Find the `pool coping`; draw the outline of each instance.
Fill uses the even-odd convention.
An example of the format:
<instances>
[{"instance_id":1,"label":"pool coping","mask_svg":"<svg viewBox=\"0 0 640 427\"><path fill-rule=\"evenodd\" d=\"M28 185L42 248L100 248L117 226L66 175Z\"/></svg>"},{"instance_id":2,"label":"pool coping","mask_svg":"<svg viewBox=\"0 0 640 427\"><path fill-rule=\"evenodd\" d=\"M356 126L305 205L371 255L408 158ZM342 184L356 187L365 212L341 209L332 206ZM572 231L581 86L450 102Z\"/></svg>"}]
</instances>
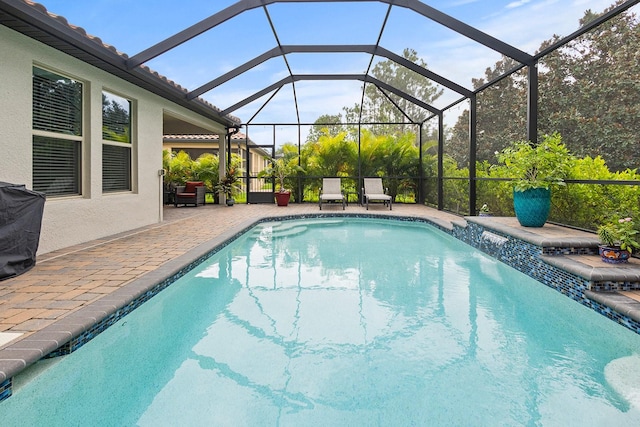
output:
<instances>
[{"instance_id":1,"label":"pool coping","mask_svg":"<svg viewBox=\"0 0 640 427\"><path fill-rule=\"evenodd\" d=\"M408 216L344 212L321 212L319 213L295 213L280 215L272 215L246 220L228 229L224 232L172 259L162 265L92 303L0 350L0 401L11 395L11 381L14 376L41 359L71 353L104 330L184 275L203 260L224 247L255 225L264 222L293 219L339 217L372 218L428 223L465 243L470 243L455 235L457 230L467 229L468 222L480 224L532 244L553 246L560 244L567 244L568 240L577 245L593 243L587 239L565 239L558 240L543 238L527 231L497 224L481 217L460 217L454 220L448 220L427 216ZM616 307L635 320L640 320L640 303L618 294L610 295L589 291L588 297L609 307ZM574 261L560 260L558 262L558 268L568 267L579 270ZM75 342L79 337L83 339Z\"/></svg>"},{"instance_id":2,"label":"pool coping","mask_svg":"<svg viewBox=\"0 0 640 427\"><path fill-rule=\"evenodd\" d=\"M640 281L640 266L634 261L634 263L616 265L606 264L601 267L594 267L581 261L579 256L563 255L554 256L542 255L540 258L549 264L590 281L624 281L635 282Z\"/></svg>"}]
</instances>

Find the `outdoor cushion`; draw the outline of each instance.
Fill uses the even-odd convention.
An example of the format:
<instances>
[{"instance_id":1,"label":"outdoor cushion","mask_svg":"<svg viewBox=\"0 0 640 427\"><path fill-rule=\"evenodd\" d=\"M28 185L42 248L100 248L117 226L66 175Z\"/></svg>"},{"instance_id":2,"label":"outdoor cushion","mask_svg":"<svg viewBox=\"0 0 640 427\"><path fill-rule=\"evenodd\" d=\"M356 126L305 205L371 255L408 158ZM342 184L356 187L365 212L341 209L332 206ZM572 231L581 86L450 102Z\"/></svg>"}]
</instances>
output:
<instances>
[{"instance_id":1,"label":"outdoor cushion","mask_svg":"<svg viewBox=\"0 0 640 427\"><path fill-rule=\"evenodd\" d=\"M202 184L204 183L200 181L196 182L192 182L190 181L185 183L185 193L195 193L196 191L196 187L204 185Z\"/></svg>"},{"instance_id":2,"label":"outdoor cushion","mask_svg":"<svg viewBox=\"0 0 640 427\"><path fill-rule=\"evenodd\" d=\"M187 205L188 204L192 204L196 206L205 204L206 189L204 185L192 185L195 184L202 184L198 182L191 182L191 186L192 191L187 191L188 186L177 186L174 201L174 206L181 204Z\"/></svg>"}]
</instances>

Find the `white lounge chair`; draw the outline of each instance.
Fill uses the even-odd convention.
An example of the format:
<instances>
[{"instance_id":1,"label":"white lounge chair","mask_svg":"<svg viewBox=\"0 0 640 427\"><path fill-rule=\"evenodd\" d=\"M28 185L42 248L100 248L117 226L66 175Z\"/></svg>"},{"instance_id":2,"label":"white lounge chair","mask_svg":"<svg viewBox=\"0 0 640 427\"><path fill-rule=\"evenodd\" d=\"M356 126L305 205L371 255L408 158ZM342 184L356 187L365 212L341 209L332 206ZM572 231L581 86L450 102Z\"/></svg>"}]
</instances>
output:
<instances>
[{"instance_id":1,"label":"white lounge chair","mask_svg":"<svg viewBox=\"0 0 640 427\"><path fill-rule=\"evenodd\" d=\"M323 182L322 187L319 198L319 206L322 211L322 204L332 202L341 202L343 210L345 209L345 199L341 189L341 182L340 178L323 178Z\"/></svg>"},{"instance_id":2,"label":"white lounge chair","mask_svg":"<svg viewBox=\"0 0 640 427\"><path fill-rule=\"evenodd\" d=\"M389 205L390 210L392 210L392 197L386 193L383 187L381 178L364 178L363 198L366 205L366 209L369 210L369 201L382 201L384 205Z\"/></svg>"}]
</instances>

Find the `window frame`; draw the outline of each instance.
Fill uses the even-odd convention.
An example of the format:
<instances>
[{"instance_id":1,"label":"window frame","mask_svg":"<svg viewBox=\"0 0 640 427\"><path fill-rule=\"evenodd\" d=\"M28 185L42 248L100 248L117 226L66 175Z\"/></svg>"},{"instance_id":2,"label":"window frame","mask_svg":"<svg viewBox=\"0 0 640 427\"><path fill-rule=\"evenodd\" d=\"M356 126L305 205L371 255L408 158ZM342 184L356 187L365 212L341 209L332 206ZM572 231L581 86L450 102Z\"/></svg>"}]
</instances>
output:
<instances>
[{"instance_id":1,"label":"window frame","mask_svg":"<svg viewBox=\"0 0 640 427\"><path fill-rule=\"evenodd\" d=\"M31 129L32 137L32 189L46 194L48 198L79 196L83 195L83 155L85 147L85 111L87 83L64 72L57 71L33 62L31 75L32 81L31 107L32 111ZM56 129L55 121L59 119L58 124L64 122L64 113L61 118L51 116L49 119L50 129L44 129L39 123L47 123L47 119L42 119L37 107L46 103L46 99L36 97L40 95L35 89L37 76L43 79L45 75L52 75L71 82L80 86L79 105L76 105L78 120L74 122L70 121L66 124L78 132L64 132L64 125ZM47 144L46 138L53 142L72 143L67 152L73 153L71 158L66 158L66 163L73 163L72 172L61 178L56 172L63 171L62 177L66 169L64 156L57 162L51 156L38 158L36 144ZM53 105L53 98L48 111L61 112L63 110ZM39 170L42 165L51 172L39 174ZM71 186L63 181L72 180ZM56 187L61 191L50 191ZM61 149L60 154L65 154Z\"/></svg>"},{"instance_id":2,"label":"window frame","mask_svg":"<svg viewBox=\"0 0 640 427\"><path fill-rule=\"evenodd\" d=\"M134 159L134 116L133 112L135 103L132 99L108 88L103 87L101 91L101 125L102 181L101 186L103 194L108 194L130 192L134 192L134 173L133 169ZM104 105L105 96L113 101L126 101L128 105L128 141L118 141L114 139L107 139L105 129L109 128L105 122ZM105 153L109 148L118 148L128 150L128 159L124 169L128 170L117 178L125 184L111 188L106 184L108 178L113 170L109 170ZM110 160L115 159L111 156Z\"/></svg>"}]
</instances>

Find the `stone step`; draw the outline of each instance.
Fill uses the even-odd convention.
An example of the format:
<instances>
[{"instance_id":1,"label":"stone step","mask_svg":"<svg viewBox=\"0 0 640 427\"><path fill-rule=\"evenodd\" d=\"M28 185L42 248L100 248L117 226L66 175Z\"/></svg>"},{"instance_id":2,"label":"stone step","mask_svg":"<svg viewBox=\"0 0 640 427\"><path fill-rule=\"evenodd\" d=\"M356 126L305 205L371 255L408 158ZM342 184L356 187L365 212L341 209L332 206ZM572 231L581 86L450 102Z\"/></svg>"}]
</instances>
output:
<instances>
[{"instance_id":1,"label":"stone step","mask_svg":"<svg viewBox=\"0 0 640 427\"><path fill-rule=\"evenodd\" d=\"M627 263L615 264L611 264L603 262L599 255L543 255L539 258L544 262L557 268L568 272L585 279L595 284L589 290L598 291L623 291L635 289L640 289L640 260L632 257ZM620 286L613 286L616 282Z\"/></svg>"},{"instance_id":2,"label":"stone step","mask_svg":"<svg viewBox=\"0 0 640 427\"><path fill-rule=\"evenodd\" d=\"M267 235L273 238L279 238L296 235L303 233L308 230L308 225L319 225L323 226L336 225L342 223L344 219L332 219L320 220L316 219L314 220L279 221L265 222L257 225L251 233L250 236L256 238Z\"/></svg>"}]
</instances>

